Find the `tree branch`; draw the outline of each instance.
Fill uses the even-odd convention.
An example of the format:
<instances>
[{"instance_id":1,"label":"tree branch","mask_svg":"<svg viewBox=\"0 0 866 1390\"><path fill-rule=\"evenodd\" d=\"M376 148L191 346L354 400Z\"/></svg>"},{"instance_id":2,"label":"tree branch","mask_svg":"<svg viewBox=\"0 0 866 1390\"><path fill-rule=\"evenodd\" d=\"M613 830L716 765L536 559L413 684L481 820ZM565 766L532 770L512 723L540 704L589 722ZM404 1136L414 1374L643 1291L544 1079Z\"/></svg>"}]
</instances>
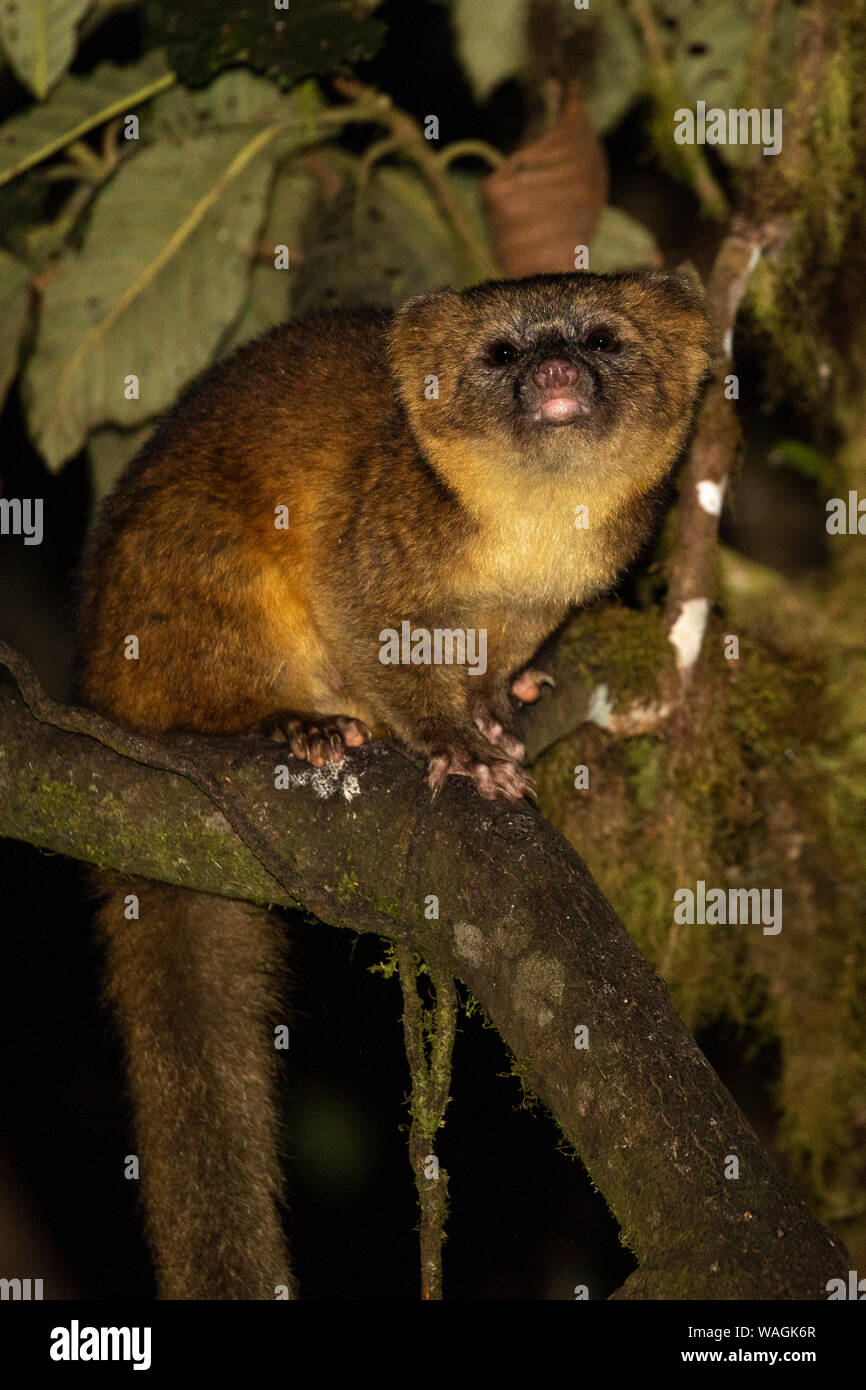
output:
<instances>
[{"instance_id":1,"label":"tree branch","mask_svg":"<svg viewBox=\"0 0 866 1390\"><path fill-rule=\"evenodd\" d=\"M436 1158L435 1145L450 1098L451 1061L458 1019L458 1000L451 975L437 977L427 968L431 986L435 992L435 1002L428 1007L423 1005L418 992L417 958L409 945L402 942L396 949L404 1006L403 1025L405 1046L411 1080L410 1107L409 1156L419 1200L420 1218L421 1300L442 1300L442 1250L448 1203L448 1175ZM432 1158L436 1165L428 1172Z\"/></svg>"},{"instance_id":2,"label":"tree branch","mask_svg":"<svg viewBox=\"0 0 866 1390\"><path fill-rule=\"evenodd\" d=\"M144 767L90 737L38 722L14 696L0 689L0 833L113 869L260 903L303 906L329 925L388 936L420 953L439 979L458 975L476 996L512 1051L524 1082L547 1106L605 1196L641 1266L616 1296L644 1298L823 1298L828 1278L847 1274L851 1258L780 1177L737 1107L673 1010L667 988L632 942L571 846L528 804L484 803L462 778L452 778L434 802L413 761L385 743L366 746L343 764L315 770L265 741L177 736L160 744L162 767ZM439 900L439 920L425 918L424 902L433 893ZM738 1155L741 1178L725 1180L726 1159ZM574 1047L577 1025L589 1029L589 1048ZM172 759L182 773L161 770Z\"/></svg>"},{"instance_id":3,"label":"tree branch","mask_svg":"<svg viewBox=\"0 0 866 1390\"><path fill-rule=\"evenodd\" d=\"M718 357L717 371L704 396L690 450L682 472L677 544L672 558L665 608L669 639L675 650L680 695L687 689L699 656L710 608L710 596L724 492L738 453L741 433L732 402L725 389L726 374L731 371L733 334L738 312L762 249L776 239L779 230L773 225L759 229L739 215L734 217L714 261L707 288L707 303L716 336Z\"/></svg>"}]
</instances>

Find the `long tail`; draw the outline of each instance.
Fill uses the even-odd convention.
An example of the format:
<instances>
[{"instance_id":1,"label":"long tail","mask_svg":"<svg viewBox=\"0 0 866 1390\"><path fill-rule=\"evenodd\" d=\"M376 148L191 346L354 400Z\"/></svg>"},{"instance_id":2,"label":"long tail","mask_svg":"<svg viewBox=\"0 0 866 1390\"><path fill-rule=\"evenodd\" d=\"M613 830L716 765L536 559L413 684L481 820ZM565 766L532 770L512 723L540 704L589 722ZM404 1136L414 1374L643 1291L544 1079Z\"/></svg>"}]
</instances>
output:
<instances>
[{"instance_id":1,"label":"long tail","mask_svg":"<svg viewBox=\"0 0 866 1390\"><path fill-rule=\"evenodd\" d=\"M278 1151L277 1065L273 1028L286 1019L280 1010L284 964L283 928L278 919L251 905L142 880L99 874L95 883L100 896L99 925L107 953L107 987L125 1043L147 1225L162 1299L272 1299L294 1293L281 1221L282 1187ZM131 918L130 894L138 897L138 919Z\"/></svg>"}]
</instances>

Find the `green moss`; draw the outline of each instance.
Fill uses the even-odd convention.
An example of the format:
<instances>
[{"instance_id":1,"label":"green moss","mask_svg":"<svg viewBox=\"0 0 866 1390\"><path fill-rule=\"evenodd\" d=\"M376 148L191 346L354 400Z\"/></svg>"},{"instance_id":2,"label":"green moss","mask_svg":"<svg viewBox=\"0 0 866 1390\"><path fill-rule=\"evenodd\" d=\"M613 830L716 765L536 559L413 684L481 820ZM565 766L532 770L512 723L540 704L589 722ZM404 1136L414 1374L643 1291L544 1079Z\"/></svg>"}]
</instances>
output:
<instances>
[{"instance_id":1,"label":"green moss","mask_svg":"<svg viewBox=\"0 0 866 1390\"><path fill-rule=\"evenodd\" d=\"M657 739L649 737L641 737L627 741L624 746L627 774L634 791L638 807L648 810L657 804L661 792L663 775L662 761L663 751Z\"/></svg>"},{"instance_id":2,"label":"green moss","mask_svg":"<svg viewBox=\"0 0 866 1390\"><path fill-rule=\"evenodd\" d=\"M512 1077L517 1080L520 1088L520 1097L519 1108L534 1112L539 1103L538 1099L529 1085L528 1080L529 1066L523 1063L509 1050L508 1054L509 1068L507 1072L500 1074L506 1077Z\"/></svg>"},{"instance_id":3,"label":"green moss","mask_svg":"<svg viewBox=\"0 0 866 1390\"><path fill-rule=\"evenodd\" d=\"M399 970L398 950L395 942L387 942L384 947L383 958L381 962L375 963L367 967L370 973L378 974L386 979L390 979L397 975Z\"/></svg>"},{"instance_id":4,"label":"green moss","mask_svg":"<svg viewBox=\"0 0 866 1390\"><path fill-rule=\"evenodd\" d=\"M562 651L574 666L579 681L588 695L601 683L606 684L618 707L627 705L634 700L645 702L652 699L657 692L659 674L670 663L671 651L660 612L656 609L637 611L616 605L582 611L573 617L562 637Z\"/></svg>"},{"instance_id":5,"label":"green moss","mask_svg":"<svg viewBox=\"0 0 866 1390\"><path fill-rule=\"evenodd\" d=\"M785 220L785 240L772 256L765 257L752 277L747 302L754 326L765 339L763 355L768 370L767 391L778 400L788 399L826 419L832 406L826 380L844 378L845 354L834 349L840 299L850 293L851 258L864 203L862 122L858 119L866 94L866 34L854 4L847 16L839 14L840 40L828 60L818 93L815 117L801 136L793 158L788 152L782 163L778 195ZM786 128L786 141L798 139L796 124L790 134Z\"/></svg>"},{"instance_id":6,"label":"green moss","mask_svg":"<svg viewBox=\"0 0 866 1390\"><path fill-rule=\"evenodd\" d=\"M372 900L372 904L375 910L388 916L398 922L401 918L401 906L399 900L396 898L374 896Z\"/></svg>"},{"instance_id":7,"label":"green moss","mask_svg":"<svg viewBox=\"0 0 866 1390\"><path fill-rule=\"evenodd\" d=\"M343 906L347 906L356 901L361 895L359 880L354 873L343 872L340 876L335 893L336 898Z\"/></svg>"},{"instance_id":8,"label":"green moss","mask_svg":"<svg viewBox=\"0 0 866 1390\"><path fill-rule=\"evenodd\" d=\"M692 726L688 739L618 739L587 725L539 758L536 769L541 809L575 845L637 943L668 979L677 1009L693 1032L723 1021L740 1036L744 1061L764 1051L781 1059L774 1100L783 1118L778 1137L802 1191L826 1217L863 1206L858 1101L866 1083L866 1019L856 1001L866 995L866 966L858 949L866 884L861 845L866 841L866 766L850 759L851 742L834 680L835 654L812 641L782 651L741 632L739 662L720 660L722 628L717 625L709 634L700 671L689 698ZM708 885L782 888L783 935L765 938L758 925L727 928L677 926L673 920L673 894L702 878ZM636 633L645 617L611 612L611 639L600 640L601 614L574 631L599 635L582 659L594 678L602 678L599 654L625 633ZM590 790L575 791L572 770L580 762L590 767ZM647 646L638 640L632 654L644 672ZM639 675L629 685L637 697L646 698Z\"/></svg>"}]
</instances>

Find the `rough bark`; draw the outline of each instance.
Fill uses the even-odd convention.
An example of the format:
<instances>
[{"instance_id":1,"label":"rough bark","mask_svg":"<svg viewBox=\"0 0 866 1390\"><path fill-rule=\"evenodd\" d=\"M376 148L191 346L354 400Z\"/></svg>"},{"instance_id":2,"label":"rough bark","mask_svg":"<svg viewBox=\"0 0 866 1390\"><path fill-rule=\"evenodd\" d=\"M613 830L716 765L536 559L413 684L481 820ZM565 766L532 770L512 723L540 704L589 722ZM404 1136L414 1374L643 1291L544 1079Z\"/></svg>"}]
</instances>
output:
<instances>
[{"instance_id":1,"label":"rough bark","mask_svg":"<svg viewBox=\"0 0 866 1390\"><path fill-rule=\"evenodd\" d=\"M743 1117L672 1008L667 987L634 945L573 848L528 804L484 803L465 780L453 777L435 801L413 762L388 745L367 746L340 767L315 771L288 758L283 749L254 740L179 738L167 743L167 755L195 765L207 795L182 776L135 763L91 738L39 723L13 695L0 690L0 834L112 868L261 903L298 904L333 926L378 933L409 944L442 973L454 973L474 993L510 1048L525 1084L546 1104L605 1196L641 1266L615 1296L639 1298L823 1298L828 1278L847 1275L849 1255L782 1180ZM725 1179L728 1155L738 1156L740 1177ZM275 767L288 766L288 788L275 788ZM589 1029L589 1048L575 1048L576 1026ZM439 920L424 917L429 894L438 898Z\"/></svg>"}]
</instances>

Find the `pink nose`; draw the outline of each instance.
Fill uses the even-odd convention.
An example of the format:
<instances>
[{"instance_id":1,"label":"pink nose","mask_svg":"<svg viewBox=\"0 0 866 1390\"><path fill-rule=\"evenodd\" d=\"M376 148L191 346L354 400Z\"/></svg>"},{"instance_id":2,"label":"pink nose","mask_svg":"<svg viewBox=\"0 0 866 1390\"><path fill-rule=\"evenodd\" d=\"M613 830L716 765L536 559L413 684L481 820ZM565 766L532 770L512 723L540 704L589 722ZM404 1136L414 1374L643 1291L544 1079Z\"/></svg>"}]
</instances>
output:
<instances>
[{"instance_id":1,"label":"pink nose","mask_svg":"<svg viewBox=\"0 0 866 1390\"><path fill-rule=\"evenodd\" d=\"M579 375L578 369L567 360L563 358L551 358L545 360L536 367L533 373L533 379L537 386L546 389L559 389L572 387L577 383Z\"/></svg>"}]
</instances>

